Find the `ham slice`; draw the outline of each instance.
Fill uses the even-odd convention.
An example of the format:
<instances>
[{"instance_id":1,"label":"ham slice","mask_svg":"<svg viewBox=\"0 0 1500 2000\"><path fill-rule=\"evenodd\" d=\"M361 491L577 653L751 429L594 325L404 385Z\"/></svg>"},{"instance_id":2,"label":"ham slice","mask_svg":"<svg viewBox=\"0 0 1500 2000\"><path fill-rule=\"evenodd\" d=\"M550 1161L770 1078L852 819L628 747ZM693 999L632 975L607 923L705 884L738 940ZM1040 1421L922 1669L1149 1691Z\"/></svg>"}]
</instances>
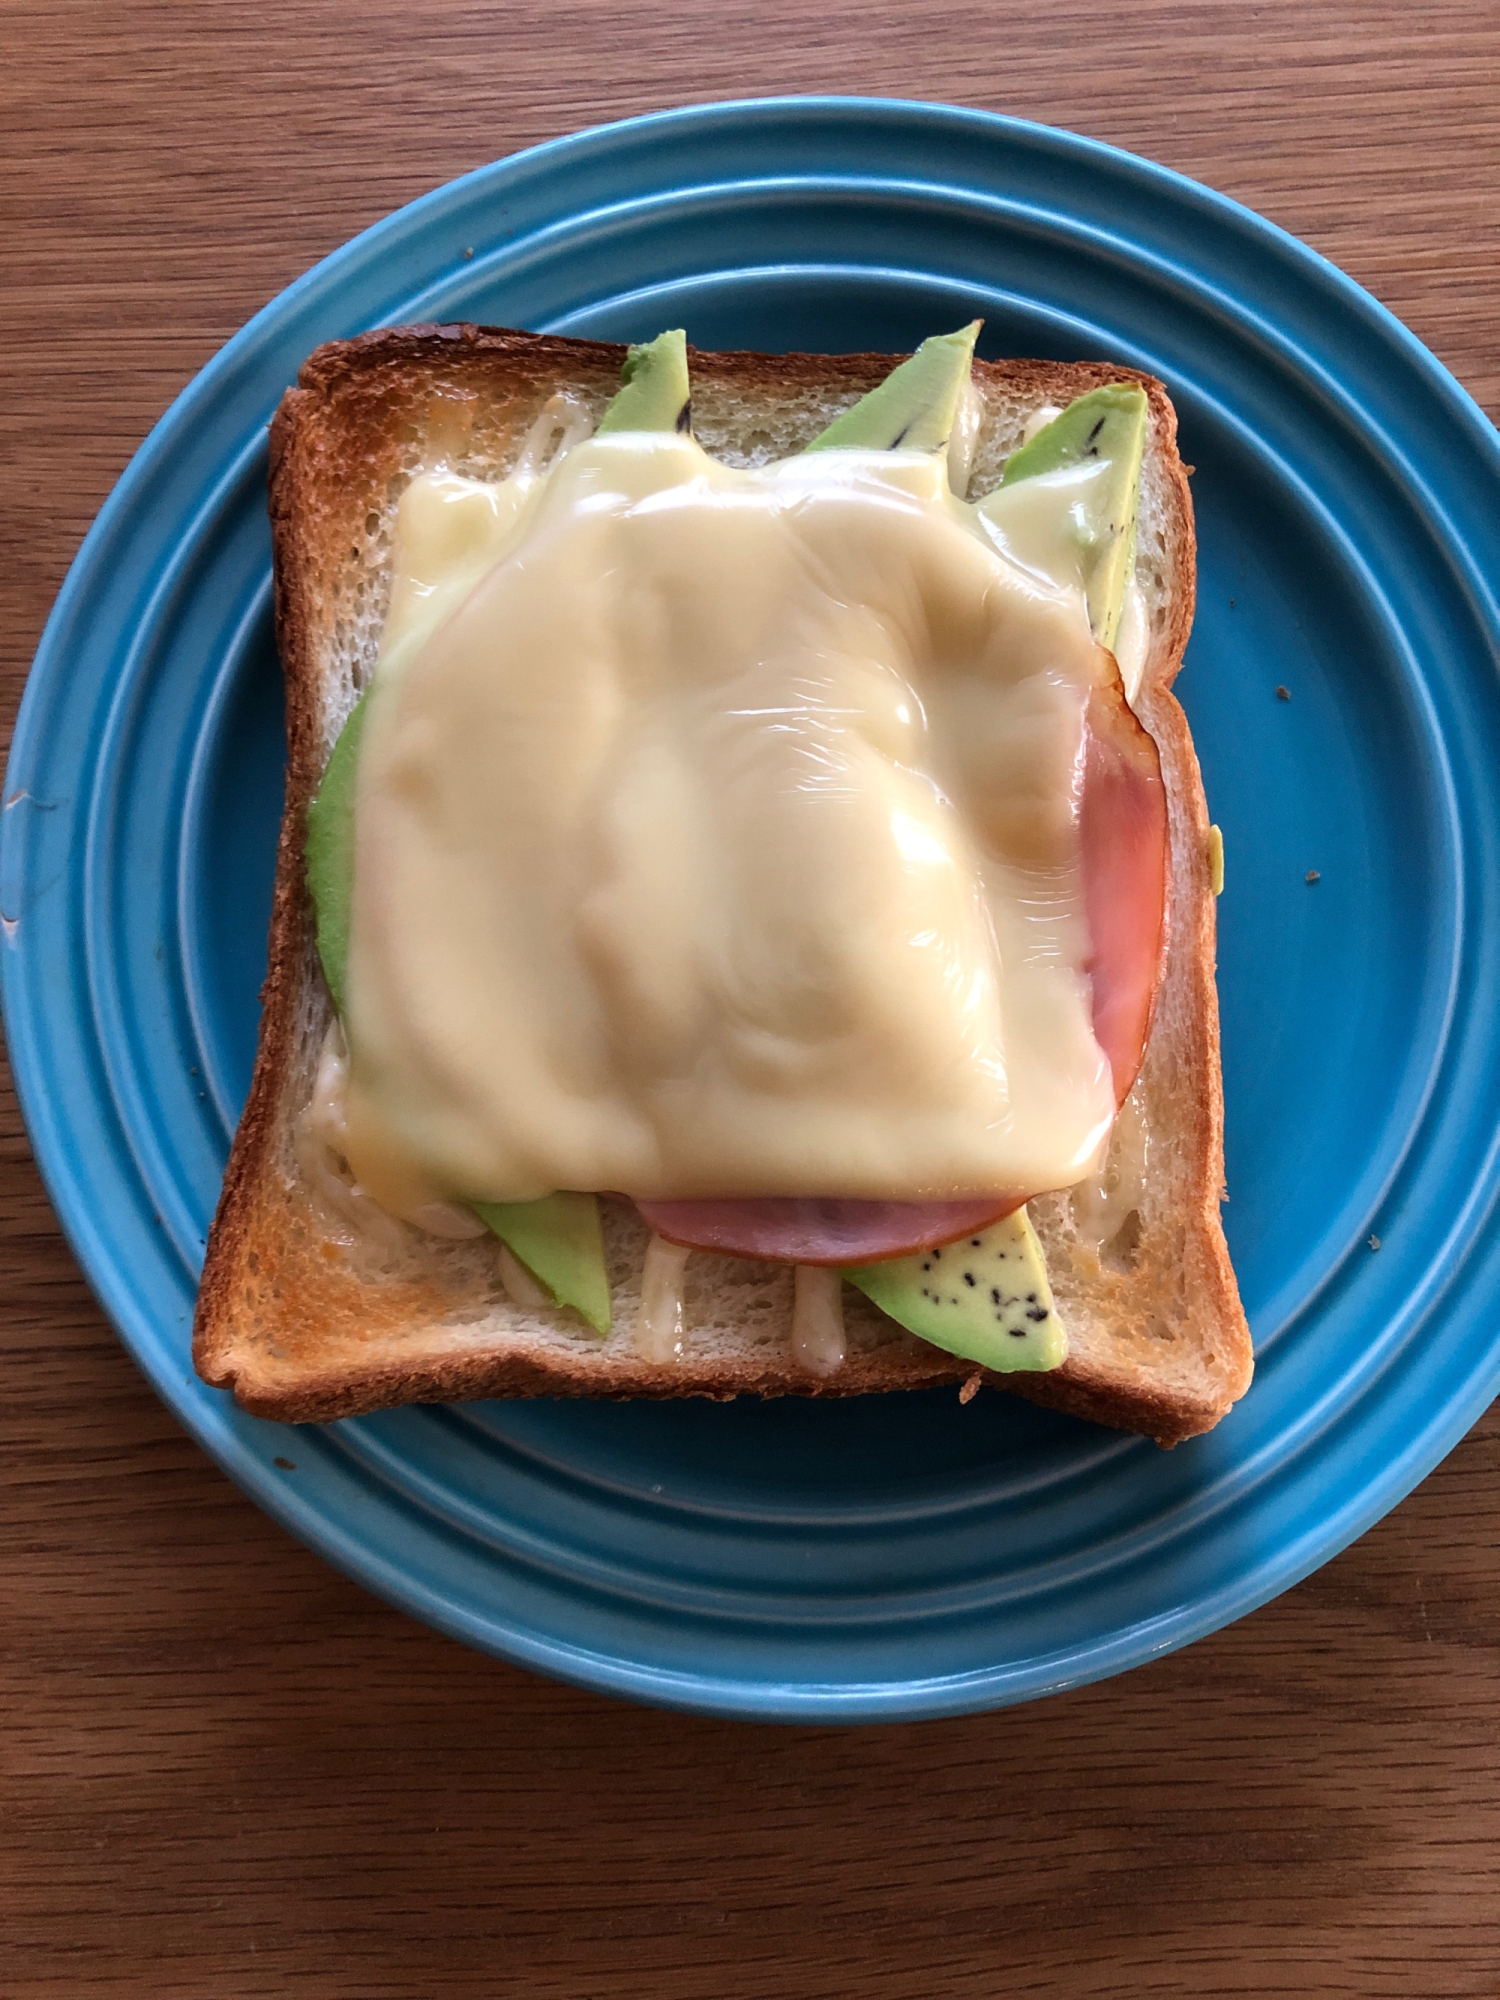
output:
<instances>
[{"instance_id":1,"label":"ham slice","mask_svg":"<svg viewBox=\"0 0 1500 2000\"><path fill-rule=\"evenodd\" d=\"M1118 676L1090 696L1080 817L1086 911L1091 948L1085 967L1093 986L1093 1032L1111 1066L1117 1103L1123 1103L1140 1069L1162 966L1168 853L1167 804L1156 744L1128 706ZM1035 1190L962 1200L911 1202L806 1197L637 1202L644 1219L665 1240L694 1249L804 1265L851 1266L887 1261L974 1234L1016 1210Z\"/></svg>"},{"instance_id":2,"label":"ham slice","mask_svg":"<svg viewBox=\"0 0 1500 2000\"><path fill-rule=\"evenodd\" d=\"M1090 699L1080 820L1086 913L1091 949L1085 965L1093 986L1093 1032L1111 1065L1117 1100L1122 1105L1140 1071L1163 961L1168 853L1167 801L1156 743L1131 711L1118 679L1095 690Z\"/></svg>"},{"instance_id":3,"label":"ham slice","mask_svg":"<svg viewBox=\"0 0 1500 2000\"><path fill-rule=\"evenodd\" d=\"M667 1201L637 1201L637 1208L653 1230L667 1240L694 1249L803 1265L854 1266L885 1261L977 1233L1020 1206L1025 1196L1009 1195L923 1203L813 1197Z\"/></svg>"}]
</instances>

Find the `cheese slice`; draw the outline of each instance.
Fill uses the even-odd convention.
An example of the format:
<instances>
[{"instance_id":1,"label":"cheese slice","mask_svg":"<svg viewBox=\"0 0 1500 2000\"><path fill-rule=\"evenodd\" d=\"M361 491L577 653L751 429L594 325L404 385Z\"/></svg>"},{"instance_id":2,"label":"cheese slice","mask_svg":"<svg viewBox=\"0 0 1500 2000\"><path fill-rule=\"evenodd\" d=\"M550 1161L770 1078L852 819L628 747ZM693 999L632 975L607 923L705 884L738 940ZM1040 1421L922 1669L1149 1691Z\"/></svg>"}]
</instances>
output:
<instances>
[{"instance_id":1,"label":"cheese slice","mask_svg":"<svg viewBox=\"0 0 1500 2000\"><path fill-rule=\"evenodd\" d=\"M1081 588L1006 540L949 489L942 455L830 450L747 471L718 464L688 436L627 433L587 440L517 486L485 488L445 475L414 481L399 510L392 601L360 750L348 984L348 1157L359 1182L398 1214L437 1198L524 1201L560 1188L608 1189L642 1197L802 1195L918 1199L1071 1185L1091 1171L1114 1114L1108 1068L1091 1031L1077 810L1087 694L1111 669L1090 636Z\"/></svg>"}]
</instances>

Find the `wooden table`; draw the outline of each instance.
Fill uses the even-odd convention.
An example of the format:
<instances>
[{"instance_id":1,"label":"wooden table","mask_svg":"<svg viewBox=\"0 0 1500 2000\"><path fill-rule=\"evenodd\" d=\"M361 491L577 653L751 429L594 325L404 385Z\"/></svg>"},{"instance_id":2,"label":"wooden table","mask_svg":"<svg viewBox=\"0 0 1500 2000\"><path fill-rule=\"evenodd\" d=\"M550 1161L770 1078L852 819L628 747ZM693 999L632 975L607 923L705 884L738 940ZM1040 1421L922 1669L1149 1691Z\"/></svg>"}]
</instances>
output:
<instances>
[{"instance_id":1,"label":"wooden table","mask_svg":"<svg viewBox=\"0 0 1500 2000\"><path fill-rule=\"evenodd\" d=\"M639 1711L531 1678L430 1634L335 1575L243 1500L156 1403L87 1294L47 1207L8 1091L0 1100L0 1332L5 1343L0 1533L0 1992L7 1996L532 1996L927 2000L927 1996L1494 1995L1500 1992L1500 1574L1500 1424L1492 1414L1405 1505L1319 1575L1231 1630L1117 1682L1015 1711L941 1724L851 1730L748 1727ZM1403 316L1493 414L1500 409L1500 18L1492 0L1394 6L1006 0L723 0L254 4L9 0L0 17L0 343L4 343L0 715L8 729L43 618L86 525L156 416L243 319L347 235L434 184L502 153L604 118L709 96L841 89L957 100L1060 123L1147 154L1250 203L1323 250Z\"/></svg>"}]
</instances>

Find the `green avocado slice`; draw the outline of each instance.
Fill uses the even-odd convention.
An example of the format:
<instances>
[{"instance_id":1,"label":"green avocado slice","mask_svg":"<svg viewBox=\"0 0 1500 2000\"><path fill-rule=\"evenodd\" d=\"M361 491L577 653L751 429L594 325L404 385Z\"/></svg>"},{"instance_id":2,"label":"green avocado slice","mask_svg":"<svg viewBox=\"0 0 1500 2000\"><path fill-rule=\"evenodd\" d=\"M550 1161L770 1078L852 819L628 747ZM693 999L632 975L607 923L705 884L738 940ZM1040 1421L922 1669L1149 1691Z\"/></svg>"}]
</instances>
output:
<instances>
[{"instance_id":1,"label":"green avocado slice","mask_svg":"<svg viewBox=\"0 0 1500 2000\"><path fill-rule=\"evenodd\" d=\"M573 1307L602 1335L611 1325L611 1301L597 1200L593 1194L560 1192L530 1203L470 1204L481 1218L560 1304ZM354 862L354 805L359 754L368 697L364 695L344 725L307 816L306 877L314 905L319 956L337 1012L344 1018Z\"/></svg>"},{"instance_id":2,"label":"green avocado slice","mask_svg":"<svg viewBox=\"0 0 1500 2000\"><path fill-rule=\"evenodd\" d=\"M1066 1334L1052 1301L1043 1252L1023 1209L980 1236L940 1250L844 1273L889 1316L926 1340L997 1371L1046 1370L1066 1359ZM1130 384L1099 387L1077 399L1009 458L1001 484L1005 489L1031 478L1096 462L1102 469L1082 488L1080 529L1085 541L1083 579L1091 627L1102 645L1114 646L1134 558L1136 512L1149 413L1146 393Z\"/></svg>"},{"instance_id":3,"label":"green avocado slice","mask_svg":"<svg viewBox=\"0 0 1500 2000\"><path fill-rule=\"evenodd\" d=\"M969 378L976 339L982 322L977 319L956 332L927 339L880 384L845 411L804 448L809 451L832 449L884 449L939 450L947 448Z\"/></svg>"},{"instance_id":4,"label":"green avocado slice","mask_svg":"<svg viewBox=\"0 0 1500 2000\"><path fill-rule=\"evenodd\" d=\"M610 1330L612 1310L597 1197L591 1193L561 1191L530 1203L472 1203L475 1212L561 1305L572 1307L602 1335ZM314 904L319 955L337 1011L344 1015L354 862L354 805L359 755L368 695L363 696L343 727L309 811L306 858L307 880ZM628 350L622 369L622 387L599 420L598 433L690 429L690 390L684 332L678 328Z\"/></svg>"},{"instance_id":5,"label":"green avocado slice","mask_svg":"<svg viewBox=\"0 0 1500 2000\"><path fill-rule=\"evenodd\" d=\"M563 1306L571 1307L602 1335L610 1331L612 1303L604 1255L599 1205L595 1194L561 1191L532 1202L498 1204L473 1202L471 1208Z\"/></svg>"},{"instance_id":6,"label":"green avocado slice","mask_svg":"<svg viewBox=\"0 0 1500 2000\"><path fill-rule=\"evenodd\" d=\"M1053 1306L1043 1253L1023 1209L965 1244L842 1272L844 1276L890 1317L920 1337L996 1371L1045 1370L1059 1365L1066 1355L1066 1334ZM942 449L948 442L970 368L979 321L956 333L931 339L808 446L809 450L841 447ZM967 1250L961 1270L956 1259Z\"/></svg>"},{"instance_id":7,"label":"green avocado slice","mask_svg":"<svg viewBox=\"0 0 1500 2000\"><path fill-rule=\"evenodd\" d=\"M317 950L336 1010L343 1017L352 896L354 853L353 810L359 753L369 693L362 696L344 724L307 815L306 875L315 910Z\"/></svg>"},{"instance_id":8,"label":"green avocado slice","mask_svg":"<svg viewBox=\"0 0 1500 2000\"><path fill-rule=\"evenodd\" d=\"M1084 585L1091 626L1101 645L1114 647L1133 565L1141 470L1148 428L1149 406L1144 390L1129 384L1113 384L1095 389L1078 398L1008 459L1000 486L1006 489L1028 478L1096 462L1104 468L1085 488L1081 529L1085 538Z\"/></svg>"},{"instance_id":9,"label":"green avocado slice","mask_svg":"<svg viewBox=\"0 0 1500 2000\"><path fill-rule=\"evenodd\" d=\"M691 432L691 395L684 330L676 329L664 332L648 343L629 346L622 368L622 386L599 419L596 436L622 432Z\"/></svg>"},{"instance_id":10,"label":"green avocado slice","mask_svg":"<svg viewBox=\"0 0 1500 2000\"><path fill-rule=\"evenodd\" d=\"M1024 1207L977 1236L909 1257L844 1271L843 1275L887 1314L925 1340L995 1372L1046 1371L1066 1360L1068 1339L1053 1302L1043 1253Z\"/></svg>"}]
</instances>

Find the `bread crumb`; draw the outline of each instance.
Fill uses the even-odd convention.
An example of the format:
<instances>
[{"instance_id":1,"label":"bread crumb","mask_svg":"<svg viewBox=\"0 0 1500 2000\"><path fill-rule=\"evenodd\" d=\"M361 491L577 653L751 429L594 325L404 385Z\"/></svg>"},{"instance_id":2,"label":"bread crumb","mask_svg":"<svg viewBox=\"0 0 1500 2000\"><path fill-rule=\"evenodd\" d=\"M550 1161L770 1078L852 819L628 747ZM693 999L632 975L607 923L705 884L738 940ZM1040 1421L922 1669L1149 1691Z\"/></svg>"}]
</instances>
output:
<instances>
[{"instance_id":1,"label":"bread crumb","mask_svg":"<svg viewBox=\"0 0 1500 2000\"><path fill-rule=\"evenodd\" d=\"M977 1370L965 1380L959 1391L959 1401L961 1405L967 1405L978 1392L983 1380L982 1371Z\"/></svg>"},{"instance_id":2,"label":"bread crumb","mask_svg":"<svg viewBox=\"0 0 1500 2000\"><path fill-rule=\"evenodd\" d=\"M1282 685L1278 685L1275 690L1276 699L1283 701L1290 701L1291 697L1289 689Z\"/></svg>"},{"instance_id":3,"label":"bread crumb","mask_svg":"<svg viewBox=\"0 0 1500 2000\"><path fill-rule=\"evenodd\" d=\"M1319 882L1321 878L1319 870L1314 869L1307 871L1305 878L1305 882L1309 885L1313 885Z\"/></svg>"},{"instance_id":4,"label":"bread crumb","mask_svg":"<svg viewBox=\"0 0 1500 2000\"><path fill-rule=\"evenodd\" d=\"M1378 1251L1381 1247L1381 1240L1378 1235L1372 1234L1367 1239L1369 1248L1373 1251Z\"/></svg>"}]
</instances>

